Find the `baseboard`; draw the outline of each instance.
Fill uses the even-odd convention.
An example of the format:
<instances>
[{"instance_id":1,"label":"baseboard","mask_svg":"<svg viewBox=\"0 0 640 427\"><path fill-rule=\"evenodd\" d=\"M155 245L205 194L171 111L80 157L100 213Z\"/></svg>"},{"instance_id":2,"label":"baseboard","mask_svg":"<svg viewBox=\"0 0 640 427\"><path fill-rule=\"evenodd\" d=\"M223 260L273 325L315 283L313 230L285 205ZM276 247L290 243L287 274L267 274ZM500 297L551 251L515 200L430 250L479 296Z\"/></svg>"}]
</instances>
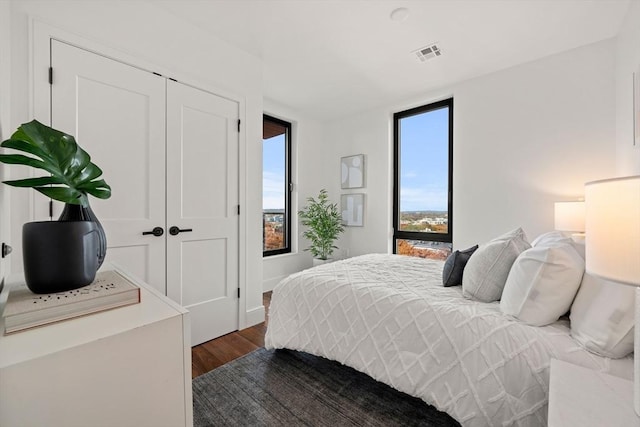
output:
<instances>
[{"instance_id":1,"label":"baseboard","mask_svg":"<svg viewBox=\"0 0 640 427\"><path fill-rule=\"evenodd\" d=\"M265 321L265 310L264 306L259 306L246 312L246 323L245 328L250 327Z\"/></svg>"}]
</instances>

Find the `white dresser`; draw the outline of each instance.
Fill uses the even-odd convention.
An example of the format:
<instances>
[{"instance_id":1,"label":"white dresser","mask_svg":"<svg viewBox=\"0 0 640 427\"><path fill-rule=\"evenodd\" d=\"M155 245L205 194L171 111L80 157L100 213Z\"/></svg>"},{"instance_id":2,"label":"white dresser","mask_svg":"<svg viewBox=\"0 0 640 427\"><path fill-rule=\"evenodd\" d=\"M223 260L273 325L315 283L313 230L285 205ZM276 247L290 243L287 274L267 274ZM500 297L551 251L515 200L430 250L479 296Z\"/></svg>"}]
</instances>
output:
<instances>
[{"instance_id":1,"label":"white dresser","mask_svg":"<svg viewBox=\"0 0 640 427\"><path fill-rule=\"evenodd\" d=\"M147 285L128 277L141 288L141 303L131 305L4 336L4 322L0 319L0 426L7 427L50 426L137 426L193 426L191 374L190 324L188 312ZM0 295L0 311L4 308L9 288L21 278L11 278Z\"/></svg>"}]
</instances>

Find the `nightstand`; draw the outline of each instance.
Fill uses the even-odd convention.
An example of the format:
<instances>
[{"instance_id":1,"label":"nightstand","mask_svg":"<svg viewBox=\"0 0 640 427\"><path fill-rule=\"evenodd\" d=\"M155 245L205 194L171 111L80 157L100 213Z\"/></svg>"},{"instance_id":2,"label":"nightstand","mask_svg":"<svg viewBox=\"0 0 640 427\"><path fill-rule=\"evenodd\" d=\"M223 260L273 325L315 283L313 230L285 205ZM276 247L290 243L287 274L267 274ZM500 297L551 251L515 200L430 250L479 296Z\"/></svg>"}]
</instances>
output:
<instances>
[{"instance_id":1,"label":"nightstand","mask_svg":"<svg viewBox=\"0 0 640 427\"><path fill-rule=\"evenodd\" d=\"M571 427L575 426L586 427L592 426L597 427L629 427L640 426L640 418L636 416L633 404L634 389L632 381L606 374L558 360L552 359L550 373L550 386L548 412L548 427Z\"/></svg>"}]
</instances>

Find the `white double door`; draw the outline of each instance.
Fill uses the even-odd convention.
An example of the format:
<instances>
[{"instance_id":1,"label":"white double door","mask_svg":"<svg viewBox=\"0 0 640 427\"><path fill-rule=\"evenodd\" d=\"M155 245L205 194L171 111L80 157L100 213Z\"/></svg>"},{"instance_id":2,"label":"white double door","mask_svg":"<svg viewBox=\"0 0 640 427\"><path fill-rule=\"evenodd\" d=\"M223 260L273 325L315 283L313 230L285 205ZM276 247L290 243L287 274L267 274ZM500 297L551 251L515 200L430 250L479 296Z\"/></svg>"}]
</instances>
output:
<instances>
[{"instance_id":1,"label":"white double door","mask_svg":"<svg viewBox=\"0 0 640 427\"><path fill-rule=\"evenodd\" d=\"M74 136L104 173L103 177L112 188L112 197L107 200L91 199L91 206L105 229L108 242L107 261L122 266L189 310L191 314L192 346L238 329L238 103L58 41L51 40L52 82L51 86L52 126ZM59 216L61 206L56 206L52 215ZM149 234L154 230L162 229L162 235Z\"/></svg>"}]
</instances>

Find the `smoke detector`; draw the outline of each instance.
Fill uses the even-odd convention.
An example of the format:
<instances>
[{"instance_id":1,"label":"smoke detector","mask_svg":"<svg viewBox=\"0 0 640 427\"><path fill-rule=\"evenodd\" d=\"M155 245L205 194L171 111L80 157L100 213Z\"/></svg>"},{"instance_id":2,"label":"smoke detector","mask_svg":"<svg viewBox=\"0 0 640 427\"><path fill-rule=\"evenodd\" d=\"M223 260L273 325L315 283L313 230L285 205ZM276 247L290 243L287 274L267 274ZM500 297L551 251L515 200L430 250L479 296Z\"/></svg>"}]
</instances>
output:
<instances>
[{"instance_id":1,"label":"smoke detector","mask_svg":"<svg viewBox=\"0 0 640 427\"><path fill-rule=\"evenodd\" d=\"M441 49L437 43L432 43L428 45L417 50L413 52L418 58L422 63L428 60L442 55Z\"/></svg>"},{"instance_id":2,"label":"smoke detector","mask_svg":"<svg viewBox=\"0 0 640 427\"><path fill-rule=\"evenodd\" d=\"M405 21L408 17L409 15L409 11L407 8L401 7L402 8L397 8L392 11L390 15L390 19L394 21L399 22Z\"/></svg>"}]
</instances>

